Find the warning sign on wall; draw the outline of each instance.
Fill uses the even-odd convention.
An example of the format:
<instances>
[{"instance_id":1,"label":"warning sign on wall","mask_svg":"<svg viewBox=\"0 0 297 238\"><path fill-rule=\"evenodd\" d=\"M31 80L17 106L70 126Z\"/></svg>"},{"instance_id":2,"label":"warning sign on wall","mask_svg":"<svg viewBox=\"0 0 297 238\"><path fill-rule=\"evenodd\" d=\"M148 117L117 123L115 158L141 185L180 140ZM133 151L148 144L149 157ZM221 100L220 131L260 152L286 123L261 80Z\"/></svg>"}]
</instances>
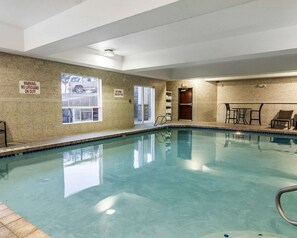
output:
<instances>
[{"instance_id":1,"label":"warning sign on wall","mask_svg":"<svg viewBox=\"0 0 297 238\"><path fill-rule=\"evenodd\" d=\"M114 89L114 97L124 97L124 90L122 89Z\"/></svg>"},{"instance_id":2,"label":"warning sign on wall","mask_svg":"<svg viewBox=\"0 0 297 238\"><path fill-rule=\"evenodd\" d=\"M20 93L27 94L40 94L40 82L32 81L19 81L19 89Z\"/></svg>"}]
</instances>

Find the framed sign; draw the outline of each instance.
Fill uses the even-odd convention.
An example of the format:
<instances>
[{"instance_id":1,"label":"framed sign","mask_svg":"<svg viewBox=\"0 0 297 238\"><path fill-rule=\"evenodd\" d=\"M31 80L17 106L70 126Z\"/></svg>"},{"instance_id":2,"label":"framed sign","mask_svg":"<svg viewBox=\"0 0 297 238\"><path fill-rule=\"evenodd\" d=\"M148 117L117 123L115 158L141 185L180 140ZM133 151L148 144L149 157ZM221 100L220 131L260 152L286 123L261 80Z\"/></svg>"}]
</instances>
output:
<instances>
[{"instance_id":1,"label":"framed sign","mask_svg":"<svg viewBox=\"0 0 297 238\"><path fill-rule=\"evenodd\" d=\"M23 81L19 81L19 92L23 94L40 94L40 82L32 81L25 81L21 80Z\"/></svg>"},{"instance_id":2,"label":"framed sign","mask_svg":"<svg viewBox=\"0 0 297 238\"><path fill-rule=\"evenodd\" d=\"M114 97L124 97L124 90L122 89L114 89Z\"/></svg>"}]
</instances>

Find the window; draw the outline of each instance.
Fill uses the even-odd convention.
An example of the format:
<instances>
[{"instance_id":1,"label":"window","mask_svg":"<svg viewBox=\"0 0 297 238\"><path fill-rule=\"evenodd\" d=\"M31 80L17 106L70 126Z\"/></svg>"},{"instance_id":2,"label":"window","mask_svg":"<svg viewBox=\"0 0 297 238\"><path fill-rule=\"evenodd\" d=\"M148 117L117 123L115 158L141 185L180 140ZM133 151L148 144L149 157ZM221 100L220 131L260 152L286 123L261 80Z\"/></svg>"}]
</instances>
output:
<instances>
[{"instance_id":1,"label":"window","mask_svg":"<svg viewBox=\"0 0 297 238\"><path fill-rule=\"evenodd\" d=\"M61 76L61 83L62 105L62 110L63 124L79 123L84 122L102 121L101 100L102 102L101 84L101 80L93 77L72 75L63 73Z\"/></svg>"},{"instance_id":2,"label":"window","mask_svg":"<svg viewBox=\"0 0 297 238\"><path fill-rule=\"evenodd\" d=\"M155 90L154 88L138 86L134 86L134 123L136 124L152 122L154 121L155 113Z\"/></svg>"}]
</instances>

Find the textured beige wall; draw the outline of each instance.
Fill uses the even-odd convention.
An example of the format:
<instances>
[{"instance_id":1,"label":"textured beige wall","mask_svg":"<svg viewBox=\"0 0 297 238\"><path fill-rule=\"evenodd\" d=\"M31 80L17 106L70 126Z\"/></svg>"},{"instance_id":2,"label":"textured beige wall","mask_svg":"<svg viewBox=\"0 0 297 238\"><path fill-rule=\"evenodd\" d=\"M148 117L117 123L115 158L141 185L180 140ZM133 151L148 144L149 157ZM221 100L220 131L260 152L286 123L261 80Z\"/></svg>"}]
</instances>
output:
<instances>
[{"instance_id":1,"label":"textured beige wall","mask_svg":"<svg viewBox=\"0 0 297 238\"><path fill-rule=\"evenodd\" d=\"M173 92L172 107L172 115L173 121L178 121L178 89L182 87L181 85L185 85L189 88L193 88L193 98L192 117L193 121L200 122L211 122L216 121L216 116L217 94L217 88L216 83L208 82L203 81L205 80L195 79L191 80L167 81L167 90L171 91Z\"/></svg>"},{"instance_id":2,"label":"textured beige wall","mask_svg":"<svg viewBox=\"0 0 297 238\"><path fill-rule=\"evenodd\" d=\"M248 104L249 103L265 103L262 109L262 125L266 125L269 126L271 120L276 114L280 110L294 110L294 114L297 113L297 78L295 76L290 78L259 79L255 79L232 81L226 81L217 83L218 88L218 104L217 117L220 122L224 121L225 117L225 105L222 103L229 102L237 102L248 103L244 106L255 108L253 109L258 109L260 105ZM262 88L256 86L263 84L267 86ZM282 103L296 103L296 104L280 104ZM254 120L253 124L257 124L258 122ZM234 108L237 104L231 104Z\"/></svg>"},{"instance_id":3,"label":"textured beige wall","mask_svg":"<svg viewBox=\"0 0 297 238\"><path fill-rule=\"evenodd\" d=\"M134 85L155 87L156 91L156 115L165 114L165 99L166 81L154 80L146 78L101 70L65 64L20 56L13 55L4 53L0 53L0 120L7 121L8 133L8 141L31 141L43 139L61 135L73 134L111 129L129 128L134 126L133 89ZM61 73L67 73L81 75L93 76L102 79L102 91L103 121L78 124L66 125L62 124L61 86L60 77ZM19 94L19 80L27 80L40 82L41 94L37 95ZM113 89L118 88L124 89L124 98L113 98ZM131 103L128 102L131 98Z\"/></svg>"}]
</instances>

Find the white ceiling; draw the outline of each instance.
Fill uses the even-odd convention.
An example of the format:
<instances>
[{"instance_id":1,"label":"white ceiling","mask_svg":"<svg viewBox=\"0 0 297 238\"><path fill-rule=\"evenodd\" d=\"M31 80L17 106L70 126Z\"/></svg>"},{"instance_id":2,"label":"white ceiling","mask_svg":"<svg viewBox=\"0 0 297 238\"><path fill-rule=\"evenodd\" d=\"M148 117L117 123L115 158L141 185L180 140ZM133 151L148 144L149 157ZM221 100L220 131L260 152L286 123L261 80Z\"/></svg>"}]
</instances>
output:
<instances>
[{"instance_id":1,"label":"white ceiling","mask_svg":"<svg viewBox=\"0 0 297 238\"><path fill-rule=\"evenodd\" d=\"M0 23L6 24L23 29L27 28L38 23L47 19L47 18L55 16L55 15L79 4L86 0L0 0Z\"/></svg>"},{"instance_id":2,"label":"white ceiling","mask_svg":"<svg viewBox=\"0 0 297 238\"><path fill-rule=\"evenodd\" d=\"M297 0L291 0L149 0L21 0L0 0L0 50L2 51L91 67L100 68L128 73L169 80L189 78L227 78L263 76L297 71ZM113 49L117 56L111 58L105 57L103 53L105 49Z\"/></svg>"}]
</instances>

